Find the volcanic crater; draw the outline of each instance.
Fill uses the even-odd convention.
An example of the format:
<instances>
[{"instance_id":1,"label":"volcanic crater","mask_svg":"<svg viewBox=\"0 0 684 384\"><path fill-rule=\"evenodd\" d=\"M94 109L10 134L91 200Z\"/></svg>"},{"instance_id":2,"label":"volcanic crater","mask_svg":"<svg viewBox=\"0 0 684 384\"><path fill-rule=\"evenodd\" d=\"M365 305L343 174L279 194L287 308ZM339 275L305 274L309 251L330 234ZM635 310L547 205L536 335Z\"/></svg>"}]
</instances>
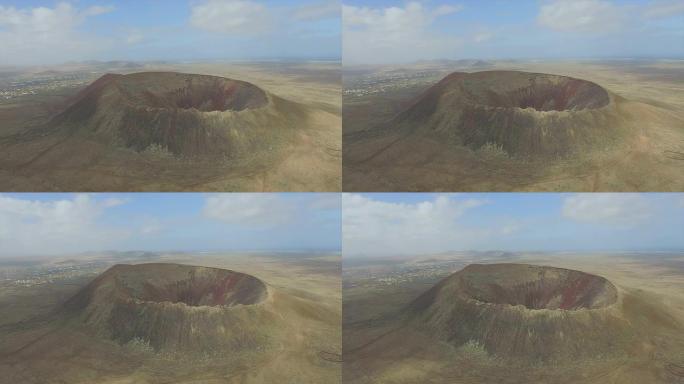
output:
<instances>
[{"instance_id":1,"label":"volcanic crater","mask_svg":"<svg viewBox=\"0 0 684 384\"><path fill-rule=\"evenodd\" d=\"M255 277L241 273L228 270L180 266L172 268L162 267L165 271L163 276L159 275L160 264L156 268L116 266L120 271L117 280L123 293L136 302L145 303L179 303L194 307L211 306L231 307L237 305L250 305L262 302L268 294L266 285Z\"/></svg>"},{"instance_id":2,"label":"volcanic crater","mask_svg":"<svg viewBox=\"0 0 684 384\"><path fill-rule=\"evenodd\" d=\"M482 346L489 354L501 357L551 361L569 358L589 358L601 355L610 355L622 343L627 343L635 334L631 324L621 313L618 290L611 282L602 277L578 271L549 267L520 264L497 264L483 265L473 264L446 278L412 302L405 312L407 321L418 328L458 347L467 343L475 343Z\"/></svg>"},{"instance_id":3,"label":"volcanic crater","mask_svg":"<svg viewBox=\"0 0 684 384\"><path fill-rule=\"evenodd\" d=\"M292 131L304 124L306 113L303 106L277 97L248 82L215 76L166 72L143 72L124 75L120 74L108 74L101 77L74 97L67 108L52 119L48 125L51 133L58 132L67 136L94 139L110 147L131 149L140 152L147 150L164 151L178 157L191 158L212 157L235 158L274 148L292 139Z\"/></svg>"},{"instance_id":4,"label":"volcanic crater","mask_svg":"<svg viewBox=\"0 0 684 384\"><path fill-rule=\"evenodd\" d=\"M274 336L273 330L278 323L277 315L270 310L269 289L264 282L253 276L229 270L173 264L115 265L99 276L66 303L64 308L67 318L88 329L99 336L124 344L134 341L146 343L156 351L181 351L190 350L213 351L230 350L235 351L265 347Z\"/></svg>"},{"instance_id":5,"label":"volcanic crater","mask_svg":"<svg viewBox=\"0 0 684 384\"><path fill-rule=\"evenodd\" d=\"M441 141L475 150L486 148L495 148L509 156L523 158L562 158L575 156L591 149L602 149L614 144L623 132L625 118L618 110L615 103L617 97L598 85L589 81L557 75L511 71L485 71L473 73L452 73L422 94L385 126L384 130L390 132L401 132L406 135L437 135Z\"/></svg>"},{"instance_id":6,"label":"volcanic crater","mask_svg":"<svg viewBox=\"0 0 684 384\"><path fill-rule=\"evenodd\" d=\"M222 111L238 111L263 107L268 103L268 97L265 91L253 84L247 82L215 76L177 73L169 72L144 72L125 75L121 74L108 74L101 77L74 98L77 102L103 91L108 92L116 91L120 92L124 102L135 106L173 110L178 109L193 109L203 112Z\"/></svg>"},{"instance_id":7,"label":"volcanic crater","mask_svg":"<svg viewBox=\"0 0 684 384\"><path fill-rule=\"evenodd\" d=\"M523 306L528 309L571 310L592 309L606 307L616 302L617 298L617 291L614 285L605 278L577 271L555 268L541 268L531 267L524 275L520 274L510 276L497 269L482 268L472 266L469 271L473 272L462 276L462 288L465 296L484 303L499 305Z\"/></svg>"},{"instance_id":8,"label":"volcanic crater","mask_svg":"<svg viewBox=\"0 0 684 384\"><path fill-rule=\"evenodd\" d=\"M263 107L268 101L266 94L263 90L250 83L212 76L200 76L196 78L192 77L185 79L185 86L174 90L156 89L140 91L136 90L129 94L131 102L141 105L146 105L153 108L180 109L194 109L204 112L221 111L241 111L247 109Z\"/></svg>"},{"instance_id":9,"label":"volcanic crater","mask_svg":"<svg viewBox=\"0 0 684 384\"><path fill-rule=\"evenodd\" d=\"M472 81L464 80L461 84L461 88L465 92L467 101L476 104L497 108L518 108L525 109L529 108L539 111L555 111L595 109L609 105L610 99L608 92L597 84L584 80L561 76L541 74L536 74L528 76L525 82L520 79L513 79L508 82L500 84L491 83L487 81ZM455 75L456 80L461 76ZM446 81L452 81L448 77Z\"/></svg>"}]
</instances>

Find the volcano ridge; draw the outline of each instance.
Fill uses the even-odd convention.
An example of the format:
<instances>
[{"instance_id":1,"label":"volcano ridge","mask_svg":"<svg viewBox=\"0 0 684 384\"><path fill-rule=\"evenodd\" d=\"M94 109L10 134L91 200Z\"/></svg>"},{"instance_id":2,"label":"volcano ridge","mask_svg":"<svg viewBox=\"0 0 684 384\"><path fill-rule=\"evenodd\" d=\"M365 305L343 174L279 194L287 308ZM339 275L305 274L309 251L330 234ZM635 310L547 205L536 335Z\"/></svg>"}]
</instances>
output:
<instances>
[{"instance_id":1,"label":"volcano ridge","mask_svg":"<svg viewBox=\"0 0 684 384\"><path fill-rule=\"evenodd\" d=\"M647 340L639 328L643 320L635 318L632 307L638 306L650 312L659 310L647 303L638 302L630 295L628 307L619 291L610 281L602 277L568 269L518 264L494 264L484 265L472 264L444 279L413 301L402 313L402 321L405 325L457 347L468 345L476 345L484 349L489 355L509 360L522 360L548 363L589 359L620 355L638 340ZM665 328L676 327L666 316L659 316L664 320L656 326Z\"/></svg>"},{"instance_id":2,"label":"volcano ridge","mask_svg":"<svg viewBox=\"0 0 684 384\"><path fill-rule=\"evenodd\" d=\"M142 72L124 75L118 74L104 75L76 95L66 109L52 118L48 125L47 131L71 137L92 138L109 147L130 149L139 152L150 150L165 151L177 157L190 158L231 158L248 156L253 153L282 145L290 141L298 126L305 124L307 111L304 106L275 96L248 82L215 76L177 73L173 72Z\"/></svg>"},{"instance_id":3,"label":"volcano ridge","mask_svg":"<svg viewBox=\"0 0 684 384\"><path fill-rule=\"evenodd\" d=\"M255 277L241 273L222 269L172 264L157 264L115 265L99 276L65 303L62 316L79 328L83 326L98 336L124 345L131 342L144 342L156 351L172 353L194 351L212 352L253 350L267 347L278 334L278 317L271 307L271 294L267 285Z\"/></svg>"},{"instance_id":4,"label":"volcano ridge","mask_svg":"<svg viewBox=\"0 0 684 384\"><path fill-rule=\"evenodd\" d=\"M620 111L617 105L620 97L589 81L558 75L512 71L485 71L472 73L455 72L447 76L415 99L411 104L383 127L379 131L397 133L407 136L434 136L453 146L463 146L475 151L493 147L511 157L525 159L570 158L616 145L628 132L628 117Z\"/></svg>"}]
</instances>

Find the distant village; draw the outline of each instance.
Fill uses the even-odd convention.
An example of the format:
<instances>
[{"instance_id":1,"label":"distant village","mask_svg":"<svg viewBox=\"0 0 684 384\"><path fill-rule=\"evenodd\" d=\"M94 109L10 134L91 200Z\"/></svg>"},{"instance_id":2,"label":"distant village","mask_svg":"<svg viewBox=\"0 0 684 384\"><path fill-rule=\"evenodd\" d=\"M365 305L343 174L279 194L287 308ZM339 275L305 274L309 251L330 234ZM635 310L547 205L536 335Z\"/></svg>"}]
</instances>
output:
<instances>
[{"instance_id":1,"label":"distant village","mask_svg":"<svg viewBox=\"0 0 684 384\"><path fill-rule=\"evenodd\" d=\"M464 264L460 261L439 261L441 262L418 263L409 263L401 264L388 268L356 268L343 271L343 280L345 288L362 287L394 286L421 281L429 280L431 281L440 279L463 268Z\"/></svg>"},{"instance_id":2,"label":"distant village","mask_svg":"<svg viewBox=\"0 0 684 384\"><path fill-rule=\"evenodd\" d=\"M343 91L344 96L362 97L374 94L380 94L388 91L417 86L430 83L438 80L441 76L441 72L432 70L428 71L412 72L401 71L381 72L368 75L362 77L345 87Z\"/></svg>"},{"instance_id":3,"label":"distant village","mask_svg":"<svg viewBox=\"0 0 684 384\"><path fill-rule=\"evenodd\" d=\"M95 75L88 73L75 73L61 74L57 75L45 76L38 76L29 79L14 81L4 84L0 83L0 99L8 100L24 96L33 95L65 88L73 88L85 86L91 82Z\"/></svg>"},{"instance_id":4,"label":"distant village","mask_svg":"<svg viewBox=\"0 0 684 384\"><path fill-rule=\"evenodd\" d=\"M87 262L80 264L53 265L48 267L41 266L35 267L0 267L0 285L9 285L27 287L31 287L46 284L50 284L60 280L66 280L85 275L96 274L106 267L107 264L100 262Z\"/></svg>"}]
</instances>

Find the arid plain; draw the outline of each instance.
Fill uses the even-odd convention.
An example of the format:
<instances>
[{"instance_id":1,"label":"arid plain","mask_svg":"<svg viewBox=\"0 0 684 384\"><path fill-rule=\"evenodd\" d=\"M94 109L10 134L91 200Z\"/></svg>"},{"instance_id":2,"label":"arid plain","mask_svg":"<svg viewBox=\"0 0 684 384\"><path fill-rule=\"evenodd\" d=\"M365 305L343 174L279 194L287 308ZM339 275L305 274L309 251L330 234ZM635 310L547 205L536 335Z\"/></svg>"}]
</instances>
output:
<instances>
[{"instance_id":1,"label":"arid plain","mask_svg":"<svg viewBox=\"0 0 684 384\"><path fill-rule=\"evenodd\" d=\"M3 260L0 271L2 277L0 329L0 383L259 383L270 382L295 383L336 383L340 381L341 359L341 305L340 256L335 254L301 253L198 253L103 252L48 259Z\"/></svg>"},{"instance_id":2,"label":"arid plain","mask_svg":"<svg viewBox=\"0 0 684 384\"><path fill-rule=\"evenodd\" d=\"M341 79L339 62L322 61L266 62L90 62L49 67L5 68L0 72L0 148L0 188L8 191L339 191L341 186ZM137 74L135 78L105 75ZM248 89L241 96L235 85Z\"/></svg>"},{"instance_id":3,"label":"arid plain","mask_svg":"<svg viewBox=\"0 0 684 384\"><path fill-rule=\"evenodd\" d=\"M684 299L680 296L684 288L684 260L680 253L522 253L502 252L454 252L413 258L345 259L343 271L344 383L531 383L684 383ZM539 274L540 280L517 286L527 293L527 302L509 306L517 297L505 285L525 265L536 265L538 270L550 267L580 271L591 279L555 280L554 273ZM546 301L558 293L536 296L537 290L554 281L565 281L566 287L562 302ZM478 273L497 264L505 264L498 271L498 280L488 280ZM588 298L592 295L592 304L571 304L567 299ZM479 284L477 278L491 287L477 293L472 289ZM599 281L614 287L607 291L592 284ZM615 292L614 298L600 297L596 292ZM464 299L463 292L479 296ZM581 296L579 290L593 294Z\"/></svg>"},{"instance_id":4,"label":"arid plain","mask_svg":"<svg viewBox=\"0 0 684 384\"><path fill-rule=\"evenodd\" d=\"M409 65L344 67L344 191L679 191L684 185L681 170L684 148L684 65L681 60L612 60L550 61L512 60L504 61L460 60L428 61ZM578 92L579 87L591 87L593 82L607 95L607 102L593 105L589 91ZM532 86L513 92L522 83L508 75L502 87L502 71L515 71L529 77ZM561 76L586 82L564 84L555 79L542 86L538 74ZM490 76L499 76L495 86L489 85ZM444 78L451 73L461 73L450 80ZM475 78L463 74L479 72Z\"/></svg>"}]
</instances>

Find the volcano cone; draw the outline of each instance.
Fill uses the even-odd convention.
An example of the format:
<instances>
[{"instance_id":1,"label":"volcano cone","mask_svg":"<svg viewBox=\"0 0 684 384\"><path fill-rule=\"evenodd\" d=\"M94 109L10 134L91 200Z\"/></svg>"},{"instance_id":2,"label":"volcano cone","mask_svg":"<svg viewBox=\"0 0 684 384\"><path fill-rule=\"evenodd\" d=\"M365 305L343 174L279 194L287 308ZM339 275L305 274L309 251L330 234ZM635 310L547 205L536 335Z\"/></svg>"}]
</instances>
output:
<instances>
[{"instance_id":1,"label":"volcano cone","mask_svg":"<svg viewBox=\"0 0 684 384\"><path fill-rule=\"evenodd\" d=\"M266 148L272 148L287 140L288 129L293 129L302 124L305 113L301 106L269 94L251 83L215 76L159 72L126 74L110 74L103 76L77 95L69 107L50 122L52 129L71 136L90 137L110 146L142 151L150 149L165 151L177 156L190 158L218 156L225 157L241 157Z\"/></svg>"},{"instance_id":2,"label":"volcano cone","mask_svg":"<svg viewBox=\"0 0 684 384\"><path fill-rule=\"evenodd\" d=\"M595 83L568 77L544 74L507 71L489 71L474 73L456 73L449 75L418 98L413 105L396 117L388 126L407 132L420 132L440 135L454 145L461 145L476 150L486 147L496 147L511 156L527 158L550 157L568 157L593 148L602 148L610 144L621 134L620 125L621 117L617 112L613 101L615 97Z\"/></svg>"},{"instance_id":3,"label":"volcano cone","mask_svg":"<svg viewBox=\"0 0 684 384\"><path fill-rule=\"evenodd\" d=\"M132 341L143 341L156 350L172 351L193 350L217 351L250 349L261 347L268 342L272 328L277 322L275 315L266 308L269 291L265 283L252 276L228 270L172 264L143 264L139 265L118 265L111 268L96 279L65 304L65 308L71 317L93 330L100 336L125 344Z\"/></svg>"},{"instance_id":4,"label":"volcano cone","mask_svg":"<svg viewBox=\"0 0 684 384\"><path fill-rule=\"evenodd\" d=\"M608 355L619 345L628 341L634 334L630 324L621 314L618 305L619 296L616 287L603 277L566 269L518 264L495 264L491 265L471 265L445 279L414 301L407 310L412 323L423 329L456 346L471 343L482 345L490 354L508 358L519 358L545 361Z\"/></svg>"}]
</instances>

